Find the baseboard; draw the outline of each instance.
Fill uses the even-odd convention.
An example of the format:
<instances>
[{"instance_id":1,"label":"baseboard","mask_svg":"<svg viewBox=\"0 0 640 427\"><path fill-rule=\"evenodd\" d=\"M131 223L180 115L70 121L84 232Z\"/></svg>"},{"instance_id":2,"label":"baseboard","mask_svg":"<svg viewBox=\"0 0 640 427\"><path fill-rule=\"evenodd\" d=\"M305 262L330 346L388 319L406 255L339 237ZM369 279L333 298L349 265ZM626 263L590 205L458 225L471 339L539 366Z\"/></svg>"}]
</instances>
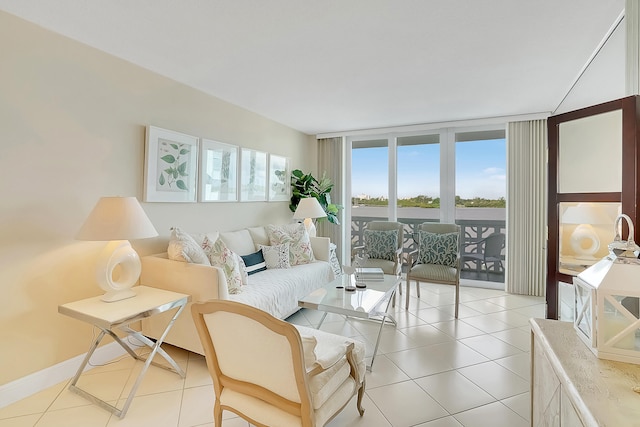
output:
<instances>
[{"instance_id":1,"label":"baseboard","mask_svg":"<svg viewBox=\"0 0 640 427\"><path fill-rule=\"evenodd\" d=\"M86 354L85 353L19 379L0 386L0 409L48 388L63 381L69 380L74 376ZM92 365L99 365L112 360L126 353L124 349L116 342L112 342L97 349L92 356L91 361ZM88 366L85 368L85 372L96 366Z\"/></svg>"}]
</instances>

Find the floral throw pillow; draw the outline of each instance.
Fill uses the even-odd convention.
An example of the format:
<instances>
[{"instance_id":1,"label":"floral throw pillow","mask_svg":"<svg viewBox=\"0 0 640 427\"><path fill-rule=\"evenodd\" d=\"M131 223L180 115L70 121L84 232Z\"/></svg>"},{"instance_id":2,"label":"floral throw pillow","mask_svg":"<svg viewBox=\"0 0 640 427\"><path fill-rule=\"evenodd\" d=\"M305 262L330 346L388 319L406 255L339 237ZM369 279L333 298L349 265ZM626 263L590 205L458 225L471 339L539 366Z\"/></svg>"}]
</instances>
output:
<instances>
[{"instance_id":1,"label":"floral throw pillow","mask_svg":"<svg viewBox=\"0 0 640 427\"><path fill-rule=\"evenodd\" d=\"M290 252L288 243L283 243L285 244L268 246L262 245L258 245L263 254L267 270L268 269L280 268L281 269L290 268L289 253Z\"/></svg>"},{"instance_id":2,"label":"floral throw pillow","mask_svg":"<svg viewBox=\"0 0 640 427\"><path fill-rule=\"evenodd\" d=\"M192 236L184 232L179 228L175 227L171 229L171 235L167 251L169 259L179 261L206 265L210 265L207 255L199 244L195 240Z\"/></svg>"},{"instance_id":3,"label":"floral throw pillow","mask_svg":"<svg viewBox=\"0 0 640 427\"><path fill-rule=\"evenodd\" d=\"M421 230L420 229L419 234L418 262L424 264L432 264L443 265L451 267L456 267L457 263L458 247L458 233L433 233Z\"/></svg>"},{"instance_id":4,"label":"floral throw pillow","mask_svg":"<svg viewBox=\"0 0 640 427\"><path fill-rule=\"evenodd\" d=\"M207 237L205 237L202 246L205 252L208 255L211 265L221 268L225 274L229 294L236 294L241 292L242 282L242 274L238 259L236 254L230 250L219 237L214 243Z\"/></svg>"},{"instance_id":5,"label":"floral throw pillow","mask_svg":"<svg viewBox=\"0 0 640 427\"><path fill-rule=\"evenodd\" d=\"M380 259L394 261L396 257L398 234L398 230L371 230L365 229L363 233L364 241L364 249L369 258L376 259Z\"/></svg>"},{"instance_id":6,"label":"floral throw pillow","mask_svg":"<svg viewBox=\"0 0 640 427\"><path fill-rule=\"evenodd\" d=\"M308 233L303 223L298 223L279 226L271 225L265 226L271 245L280 245L285 243L289 243L289 261L291 266L310 263L315 260Z\"/></svg>"}]
</instances>

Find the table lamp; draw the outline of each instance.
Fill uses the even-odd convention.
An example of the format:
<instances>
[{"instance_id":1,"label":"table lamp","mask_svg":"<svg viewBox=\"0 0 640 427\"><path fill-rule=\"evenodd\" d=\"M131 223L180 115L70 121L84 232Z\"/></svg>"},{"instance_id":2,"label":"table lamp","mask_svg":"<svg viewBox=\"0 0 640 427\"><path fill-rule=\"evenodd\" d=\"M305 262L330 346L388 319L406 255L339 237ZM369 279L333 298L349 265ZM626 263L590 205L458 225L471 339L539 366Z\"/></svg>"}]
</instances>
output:
<instances>
[{"instance_id":1,"label":"table lamp","mask_svg":"<svg viewBox=\"0 0 640 427\"><path fill-rule=\"evenodd\" d=\"M293 216L294 219L304 219L304 223L310 237L316 237L316 228L313 222L313 219L327 216L326 213L318 201L315 197L309 197L301 199Z\"/></svg>"},{"instance_id":2,"label":"table lamp","mask_svg":"<svg viewBox=\"0 0 640 427\"><path fill-rule=\"evenodd\" d=\"M100 300L107 302L113 302L132 297L136 295L132 288L139 278L141 271L141 264L139 256L128 241L158 236L158 233L135 197L103 197L97 203L76 236L77 240L92 241L110 241L98 257L96 276L97 284L106 292Z\"/></svg>"},{"instance_id":3,"label":"table lamp","mask_svg":"<svg viewBox=\"0 0 640 427\"><path fill-rule=\"evenodd\" d=\"M604 224L608 224L613 221L603 212L601 208L595 205L587 203L578 203L577 205L568 207L562 217L562 223L569 224L578 224L570 237L570 244L578 259L590 260L595 259L593 255L600 249L600 241L598 235L592 225Z\"/></svg>"}]
</instances>

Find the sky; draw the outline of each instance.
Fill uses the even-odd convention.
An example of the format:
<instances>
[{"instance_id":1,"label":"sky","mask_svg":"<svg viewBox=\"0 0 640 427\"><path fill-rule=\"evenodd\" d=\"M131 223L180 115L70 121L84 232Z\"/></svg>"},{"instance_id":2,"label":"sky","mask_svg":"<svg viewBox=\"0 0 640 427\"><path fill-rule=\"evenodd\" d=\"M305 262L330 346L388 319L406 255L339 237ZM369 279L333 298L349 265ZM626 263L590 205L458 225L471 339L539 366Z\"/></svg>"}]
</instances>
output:
<instances>
[{"instance_id":1,"label":"sky","mask_svg":"<svg viewBox=\"0 0 640 427\"><path fill-rule=\"evenodd\" d=\"M456 195L466 199L478 197L490 199L506 197L506 144L505 139L456 142ZM408 198L420 195L439 197L440 161L440 147L437 143L423 145L399 146L397 156L398 198ZM363 194L373 197L388 196L388 162L387 147L379 148L354 149L352 153L352 195L357 196Z\"/></svg>"}]
</instances>

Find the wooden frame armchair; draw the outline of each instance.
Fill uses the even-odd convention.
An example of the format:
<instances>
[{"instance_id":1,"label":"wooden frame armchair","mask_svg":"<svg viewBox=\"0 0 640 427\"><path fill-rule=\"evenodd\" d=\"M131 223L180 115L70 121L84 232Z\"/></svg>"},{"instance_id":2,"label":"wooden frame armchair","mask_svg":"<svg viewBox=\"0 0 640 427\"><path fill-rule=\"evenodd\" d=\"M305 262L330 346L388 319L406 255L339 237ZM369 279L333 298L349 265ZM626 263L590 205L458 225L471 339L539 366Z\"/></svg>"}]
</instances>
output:
<instances>
[{"instance_id":1,"label":"wooden frame armchair","mask_svg":"<svg viewBox=\"0 0 640 427\"><path fill-rule=\"evenodd\" d=\"M460 251L461 245L460 226L454 224L424 223L419 225L417 235L422 231L442 235L447 235L451 233L457 233L457 242L453 248L449 247L441 242L437 242L434 248L435 251L446 252L450 253L440 253L444 256L433 256L431 262L420 262L419 256L420 244L419 238L416 239L419 249L411 252L408 258L408 270L406 276L406 305L408 309L409 303L410 287L411 281L415 281L417 296L420 297L420 282L453 285L455 286L455 318L458 318L459 304L459 290L461 263ZM422 248L429 250L432 248Z\"/></svg>"},{"instance_id":2,"label":"wooden frame armchair","mask_svg":"<svg viewBox=\"0 0 640 427\"><path fill-rule=\"evenodd\" d=\"M215 427L222 427L222 410L230 410L255 426L323 426L340 412L356 393L359 415L364 413L361 403L364 392L364 376L366 370L364 360L364 344L344 337L308 328L297 327L256 308L232 301L214 300L192 305L192 315L205 352L206 362L213 381L215 394L214 415Z\"/></svg>"},{"instance_id":3,"label":"wooden frame armchair","mask_svg":"<svg viewBox=\"0 0 640 427\"><path fill-rule=\"evenodd\" d=\"M366 225L365 233L368 231L379 231L383 232L397 230L397 239L395 243L395 248L388 249L388 256L383 258L369 257L366 261L365 267L378 267L382 269L384 274L395 275L399 275L402 267L402 259L404 236L404 225L398 222L384 221L371 221ZM352 248L352 260L359 250L363 250L368 253L372 248L367 248L366 241L366 233L365 236L365 244ZM387 252L378 250L374 252Z\"/></svg>"}]
</instances>

